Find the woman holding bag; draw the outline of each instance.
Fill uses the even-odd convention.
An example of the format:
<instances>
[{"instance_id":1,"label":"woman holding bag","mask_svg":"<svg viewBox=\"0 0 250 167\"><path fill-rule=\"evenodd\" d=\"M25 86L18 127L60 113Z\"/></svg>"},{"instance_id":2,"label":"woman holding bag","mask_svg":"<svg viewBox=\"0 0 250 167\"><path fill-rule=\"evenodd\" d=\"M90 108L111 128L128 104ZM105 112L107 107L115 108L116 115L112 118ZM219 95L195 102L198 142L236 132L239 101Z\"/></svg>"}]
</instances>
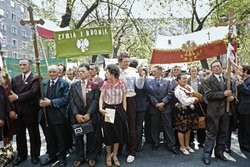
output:
<instances>
[{"instance_id":1,"label":"woman holding bag","mask_svg":"<svg viewBox=\"0 0 250 167\"><path fill-rule=\"evenodd\" d=\"M174 92L176 99L177 97L178 103L176 103L176 107L175 118L176 118L175 127L178 132L178 138L180 146L180 150L183 154L188 155L194 152L194 150L189 146L190 134L191 130L197 126L198 117L194 117L194 105L197 101L198 103L198 98L193 96L194 95L194 91L192 87L187 84L187 74L183 73L182 73L177 76L177 80L178 84Z\"/></svg>"},{"instance_id":2,"label":"woman holding bag","mask_svg":"<svg viewBox=\"0 0 250 167\"><path fill-rule=\"evenodd\" d=\"M120 72L118 67L115 65L108 65L106 71L106 75L107 79L104 83L101 89L101 94L99 104L99 109L103 116L107 117L109 108L110 110L114 109L115 110L115 114L114 123L106 122L104 121L103 125L104 137L104 143L106 146L106 165L108 166L112 166L112 159L116 166L120 166L120 163L117 157L118 150L119 146L119 144L122 144L127 141L127 135L128 131L126 115L126 88L124 82L121 80L119 80L119 76ZM111 148L113 145L113 153L111 158Z\"/></svg>"}]
</instances>

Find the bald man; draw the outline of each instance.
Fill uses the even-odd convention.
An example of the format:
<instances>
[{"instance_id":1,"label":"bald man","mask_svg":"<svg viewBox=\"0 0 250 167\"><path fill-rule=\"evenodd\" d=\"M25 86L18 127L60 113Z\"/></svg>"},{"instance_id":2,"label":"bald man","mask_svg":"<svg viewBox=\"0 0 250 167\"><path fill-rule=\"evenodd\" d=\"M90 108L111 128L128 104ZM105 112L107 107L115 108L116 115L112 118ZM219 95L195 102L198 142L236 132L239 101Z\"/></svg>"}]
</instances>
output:
<instances>
[{"instance_id":1,"label":"bald man","mask_svg":"<svg viewBox=\"0 0 250 167\"><path fill-rule=\"evenodd\" d=\"M8 97L10 102L12 103L11 107L9 110L9 117L15 121L16 127L17 152L17 159L13 162L13 166L17 166L27 159L28 152L27 145L26 133L26 129L28 129L30 141L31 149L31 160L33 164L39 163L40 150L41 144L38 122L37 122L39 107L38 103L39 93L39 82L38 77L34 75L31 71L31 61L24 59L19 61L19 66L22 73L12 79L11 84L11 88L12 92Z\"/></svg>"}]
</instances>

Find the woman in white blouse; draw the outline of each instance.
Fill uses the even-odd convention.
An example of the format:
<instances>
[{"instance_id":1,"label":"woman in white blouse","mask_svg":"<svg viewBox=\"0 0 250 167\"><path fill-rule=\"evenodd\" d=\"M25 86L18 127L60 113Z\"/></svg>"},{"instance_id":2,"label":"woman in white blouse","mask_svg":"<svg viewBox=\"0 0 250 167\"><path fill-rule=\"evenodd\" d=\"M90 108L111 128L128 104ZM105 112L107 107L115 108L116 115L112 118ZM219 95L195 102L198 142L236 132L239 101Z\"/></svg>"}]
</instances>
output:
<instances>
[{"instance_id":1,"label":"woman in white blouse","mask_svg":"<svg viewBox=\"0 0 250 167\"><path fill-rule=\"evenodd\" d=\"M176 118L175 123L175 127L178 132L178 138L180 146L180 150L183 154L188 155L194 151L191 147L190 149L189 142L191 129L197 126L198 120L196 116L196 118L192 117L194 116L194 103L198 102L198 98L197 97L193 97L194 93L194 91L192 87L187 84L187 74L183 73L182 73L177 76L177 80L178 84L174 92L176 99L177 97L178 103L176 103L175 118Z\"/></svg>"}]
</instances>

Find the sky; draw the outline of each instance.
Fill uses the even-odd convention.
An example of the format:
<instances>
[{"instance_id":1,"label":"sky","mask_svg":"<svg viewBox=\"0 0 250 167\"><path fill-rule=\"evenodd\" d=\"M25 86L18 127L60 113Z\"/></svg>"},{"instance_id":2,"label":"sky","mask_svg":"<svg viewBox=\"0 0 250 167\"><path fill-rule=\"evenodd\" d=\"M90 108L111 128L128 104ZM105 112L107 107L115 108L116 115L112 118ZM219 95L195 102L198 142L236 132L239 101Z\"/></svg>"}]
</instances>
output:
<instances>
[{"instance_id":1,"label":"sky","mask_svg":"<svg viewBox=\"0 0 250 167\"><path fill-rule=\"evenodd\" d=\"M136 0L134 5L132 9L132 13L134 17L139 18L158 18L163 16L168 17L171 15L178 18L191 17L191 14L188 5L181 5L177 2L175 1L170 4L172 5L166 5L166 7L162 8L157 4L156 4L154 0ZM66 0L59 0L61 1L56 1L56 11L58 15L58 19L60 19L63 14L64 14L66 6ZM198 7L197 10L200 16L204 16L207 12L209 10L209 6L205 4L209 1L207 0L200 0L197 2L199 2L198 6L202 6L203 7ZM33 3L39 6L42 6L41 1L42 0L33 0ZM147 9L145 4L150 4L150 8L148 9ZM118 2L122 0L120 0L115 0L115 2ZM90 4L94 1L89 0ZM81 1L77 0L77 3L81 3L79 2Z\"/></svg>"}]
</instances>

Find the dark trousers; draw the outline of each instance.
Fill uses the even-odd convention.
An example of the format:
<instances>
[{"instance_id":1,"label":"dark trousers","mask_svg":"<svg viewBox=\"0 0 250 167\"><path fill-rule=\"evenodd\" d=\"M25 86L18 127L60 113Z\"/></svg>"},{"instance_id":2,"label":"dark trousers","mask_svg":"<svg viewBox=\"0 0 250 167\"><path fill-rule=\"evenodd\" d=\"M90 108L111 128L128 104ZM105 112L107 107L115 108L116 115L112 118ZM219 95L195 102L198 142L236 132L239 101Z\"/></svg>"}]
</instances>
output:
<instances>
[{"instance_id":1,"label":"dark trousers","mask_svg":"<svg viewBox=\"0 0 250 167\"><path fill-rule=\"evenodd\" d=\"M136 154L136 123L136 104L135 97L128 97L126 98L127 102L127 112L128 124L129 134L129 138L127 148L127 154L130 155L135 156Z\"/></svg>"},{"instance_id":2,"label":"dark trousers","mask_svg":"<svg viewBox=\"0 0 250 167\"><path fill-rule=\"evenodd\" d=\"M70 120L67 120L66 125L66 135L67 141L66 150L68 150L72 148L73 144L73 135L74 135Z\"/></svg>"},{"instance_id":3,"label":"dark trousers","mask_svg":"<svg viewBox=\"0 0 250 167\"><path fill-rule=\"evenodd\" d=\"M239 115L239 127L238 136L239 144L241 148L250 152L250 115Z\"/></svg>"},{"instance_id":4,"label":"dark trousers","mask_svg":"<svg viewBox=\"0 0 250 167\"><path fill-rule=\"evenodd\" d=\"M206 135L206 131L204 127L203 129L197 129L197 140L199 144L204 144L205 142ZM190 143L193 143L194 141L195 136L194 131L195 130L192 130L190 136Z\"/></svg>"},{"instance_id":5,"label":"dark trousers","mask_svg":"<svg viewBox=\"0 0 250 167\"><path fill-rule=\"evenodd\" d=\"M48 123L48 127L46 127L44 119L43 121L42 119L41 124L42 128L44 133L47 146L47 153L51 158L55 157L58 152L61 160L66 158L67 138L67 132L66 128L67 128L65 123L59 124L54 124L50 123L50 120Z\"/></svg>"},{"instance_id":6,"label":"dark trousers","mask_svg":"<svg viewBox=\"0 0 250 167\"><path fill-rule=\"evenodd\" d=\"M171 113L166 113L153 110L155 111L150 112L151 116L151 135L153 142L154 145L158 145L159 143L159 136L161 125L163 125L164 133L165 133L164 136L166 143L167 141L167 146L169 150L175 149L175 143L176 145L175 137L172 124L172 120Z\"/></svg>"},{"instance_id":7,"label":"dark trousers","mask_svg":"<svg viewBox=\"0 0 250 167\"><path fill-rule=\"evenodd\" d=\"M143 128L143 123L144 119L145 111L137 111L136 114L136 134L137 148L140 148L142 146L142 142Z\"/></svg>"},{"instance_id":8,"label":"dark trousers","mask_svg":"<svg viewBox=\"0 0 250 167\"><path fill-rule=\"evenodd\" d=\"M30 153L32 157L36 157L40 156L41 140L40 138L39 125L36 120L32 121L30 121L24 120L21 116L20 118L16 120L16 134L17 148L18 156L22 158L27 158L27 144L26 133L26 129L27 127L30 139L31 153Z\"/></svg>"},{"instance_id":9,"label":"dark trousers","mask_svg":"<svg viewBox=\"0 0 250 167\"><path fill-rule=\"evenodd\" d=\"M227 143L227 139L229 127L229 115L226 113L221 116L212 114L207 114L206 123L206 128L207 132L205 141L205 145L203 157L206 158L210 158L216 141L215 154L218 155L224 152L226 143Z\"/></svg>"},{"instance_id":10,"label":"dark trousers","mask_svg":"<svg viewBox=\"0 0 250 167\"><path fill-rule=\"evenodd\" d=\"M151 117L150 112L146 112L145 115L145 120L144 129L145 139L146 143L152 144L153 142L151 135Z\"/></svg>"},{"instance_id":11,"label":"dark trousers","mask_svg":"<svg viewBox=\"0 0 250 167\"><path fill-rule=\"evenodd\" d=\"M96 160L97 155L98 153L98 149L97 140L95 132L91 132L91 133L86 134L86 147L87 145L86 152L86 156L87 160ZM84 135L80 135L82 136L76 136L76 152L75 150L76 155L75 160L84 161L85 159L84 139Z\"/></svg>"}]
</instances>

